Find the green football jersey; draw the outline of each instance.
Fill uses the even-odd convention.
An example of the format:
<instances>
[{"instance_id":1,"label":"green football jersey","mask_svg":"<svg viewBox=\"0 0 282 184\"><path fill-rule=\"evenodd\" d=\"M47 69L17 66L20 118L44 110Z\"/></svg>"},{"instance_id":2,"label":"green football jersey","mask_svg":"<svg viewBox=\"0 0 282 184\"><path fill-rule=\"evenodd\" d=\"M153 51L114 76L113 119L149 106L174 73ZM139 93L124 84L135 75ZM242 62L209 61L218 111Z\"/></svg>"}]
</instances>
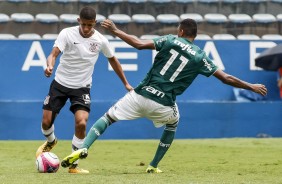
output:
<instances>
[{"instance_id":1,"label":"green football jersey","mask_svg":"<svg viewBox=\"0 0 282 184\"><path fill-rule=\"evenodd\" d=\"M180 37L172 35L167 35L154 39L155 47L158 52L154 60L154 62L151 68L142 82L135 88L135 92L145 97L155 101L166 106L171 106L175 104L176 96L181 94L187 89L197 76L199 74L209 77L217 70L217 67L212 61L205 53L205 52L191 42L187 39Z\"/></svg>"}]
</instances>

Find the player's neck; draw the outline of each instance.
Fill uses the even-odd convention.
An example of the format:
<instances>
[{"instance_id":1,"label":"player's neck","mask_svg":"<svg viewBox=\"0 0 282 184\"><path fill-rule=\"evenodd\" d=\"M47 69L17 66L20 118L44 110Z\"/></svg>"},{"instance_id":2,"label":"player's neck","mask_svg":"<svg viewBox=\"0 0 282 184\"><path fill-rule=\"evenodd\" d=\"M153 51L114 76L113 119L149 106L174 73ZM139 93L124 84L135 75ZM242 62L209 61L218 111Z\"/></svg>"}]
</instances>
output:
<instances>
[{"instance_id":1,"label":"player's neck","mask_svg":"<svg viewBox=\"0 0 282 184\"><path fill-rule=\"evenodd\" d=\"M86 35L85 35L82 33L80 27L79 30L80 35L84 38L88 38L92 36L95 32L95 30L93 27L90 33Z\"/></svg>"}]
</instances>

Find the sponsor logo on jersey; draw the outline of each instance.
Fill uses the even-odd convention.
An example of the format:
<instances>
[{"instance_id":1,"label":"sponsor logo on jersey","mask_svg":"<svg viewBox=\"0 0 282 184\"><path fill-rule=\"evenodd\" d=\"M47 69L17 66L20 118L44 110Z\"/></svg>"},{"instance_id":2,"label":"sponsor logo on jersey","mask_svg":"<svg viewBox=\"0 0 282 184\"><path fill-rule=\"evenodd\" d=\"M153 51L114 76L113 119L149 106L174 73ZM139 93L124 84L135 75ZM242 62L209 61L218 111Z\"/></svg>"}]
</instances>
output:
<instances>
[{"instance_id":1,"label":"sponsor logo on jersey","mask_svg":"<svg viewBox=\"0 0 282 184\"><path fill-rule=\"evenodd\" d=\"M82 97L84 101L85 104L90 104L91 102L90 95L88 94L83 94Z\"/></svg>"},{"instance_id":2,"label":"sponsor logo on jersey","mask_svg":"<svg viewBox=\"0 0 282 184\"><path fill-rule=\"evenodd\" d=\"M165 95L165 93L154 88L150 86L145 86L141 88L144 89L149 92L156 95L157 96L163 98Z\"/></svg>"},{"instance_id":3,"label":"sponsor logo on jersey","mask_svg":"<svg viewBox=\"0 0 282 184\"><path fill-rule=\"evenodd\" d=\"M195 56L196 52L197 51L192 50L192 46L188 44L186 44L178 40L174 40L174 44L175 44L181 47L183 51L184 50L185 50L192 55Z\"/></svg>"},{"instance_id":4,"label":"sponsor logo on jersey","mask_svg":"<svg viewBox=\"0 0 282 184\"><path fill-rule=\"evenodd\" d=\"M208 63L206 59L203 59L203 61L205 64L205 65L210 72L212 69L211 65Z\"/></svg>"}]
</instances>

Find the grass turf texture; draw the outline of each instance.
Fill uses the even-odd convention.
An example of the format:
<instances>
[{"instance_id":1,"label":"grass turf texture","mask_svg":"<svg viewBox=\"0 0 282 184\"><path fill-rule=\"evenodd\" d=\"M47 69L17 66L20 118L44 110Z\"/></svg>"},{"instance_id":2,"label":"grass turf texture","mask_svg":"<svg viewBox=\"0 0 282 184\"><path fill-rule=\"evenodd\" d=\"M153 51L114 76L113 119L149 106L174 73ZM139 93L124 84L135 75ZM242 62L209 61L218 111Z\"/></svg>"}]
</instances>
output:
<instances>
[{"instance_id":1,"label":"grass turf texture","mask_svg":"<svg viewBox=\"0 0 282 184\"><path fill-rule=\"evenodd\" d=\"M282 183L282 139L278 138L254 139L246 139L236 138L232 139L206 139L184 140L175 140L171 147L159 165L159 167L165 173L157 174L148 174L144 171L154 155L159 140L98 140L90 149L88 158L80 161L80 167L90 170L90 174L79 175L67 173L67 169L61 167L57 173L47 174L37 172L35 165L35 153L37 148L44 141L0 141L0 184L8 184L12 183L31 184L50 183L54 184L61 183L74 183L78 184L89 183L113 183L117 184L138 183L150 184L159 183L195 183L199 184L204 183L263 183ZM71 152L70 141L64 141L60 140L52 151L61 159Z\"/></svg>"}]
</instances>

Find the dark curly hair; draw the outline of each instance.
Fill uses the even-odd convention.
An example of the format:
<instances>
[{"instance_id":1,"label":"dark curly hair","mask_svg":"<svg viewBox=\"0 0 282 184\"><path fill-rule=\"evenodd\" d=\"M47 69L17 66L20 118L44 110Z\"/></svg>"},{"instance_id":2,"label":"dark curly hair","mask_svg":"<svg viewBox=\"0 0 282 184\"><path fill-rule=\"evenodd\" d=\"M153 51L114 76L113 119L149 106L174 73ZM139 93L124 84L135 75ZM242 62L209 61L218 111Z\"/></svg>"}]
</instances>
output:
<instances>
[{"instance_id":1,"label":"dark curly hair","mask_svg":"<svg viewBox=\"0 0 282 184\"><path fill-rule=\"evenodd\" d=\"M79 15L81 19L92 20L94 19L95 21L96 17L96 12L93 8L89 7L85 6L87 7L82 8Z\"/></svg>"},{"instance_id":2,"label":"dark curly hair","mask_svg":"<svg viewBox=\"0 0 282 184\"><path fill-rule=\"evenodd\" d=\"M194 37L194 39L197 35L197 24L195 20L187 18L187 19L182 20L180 23L180 29L182 29L183 30L185 35L189 37Z\"/></svg>"}]
</instances>

